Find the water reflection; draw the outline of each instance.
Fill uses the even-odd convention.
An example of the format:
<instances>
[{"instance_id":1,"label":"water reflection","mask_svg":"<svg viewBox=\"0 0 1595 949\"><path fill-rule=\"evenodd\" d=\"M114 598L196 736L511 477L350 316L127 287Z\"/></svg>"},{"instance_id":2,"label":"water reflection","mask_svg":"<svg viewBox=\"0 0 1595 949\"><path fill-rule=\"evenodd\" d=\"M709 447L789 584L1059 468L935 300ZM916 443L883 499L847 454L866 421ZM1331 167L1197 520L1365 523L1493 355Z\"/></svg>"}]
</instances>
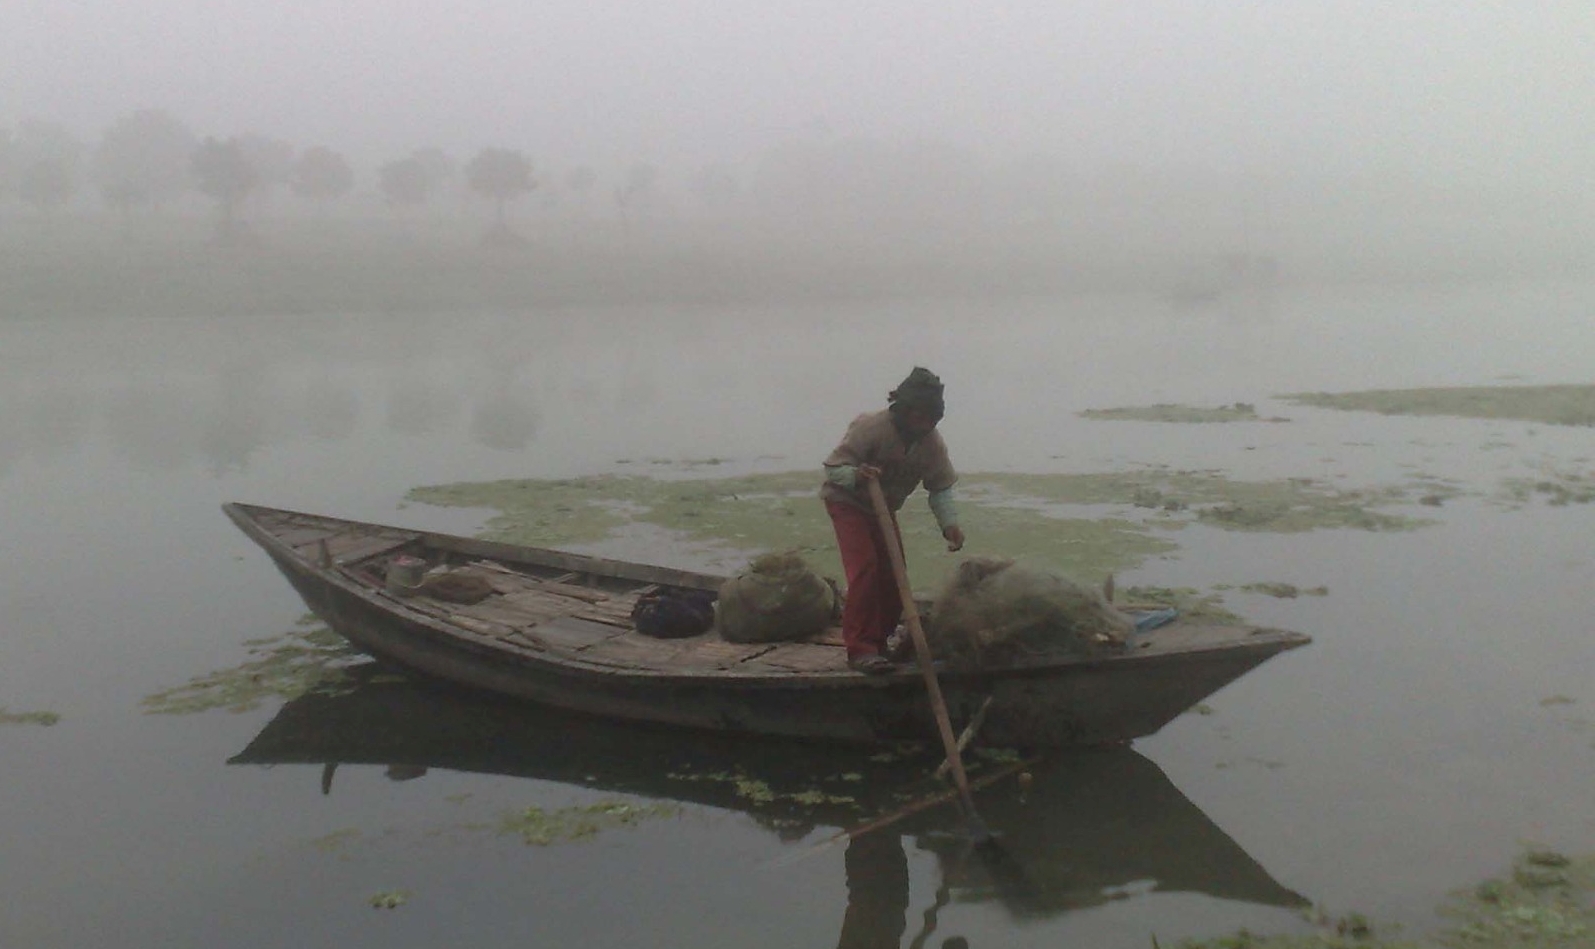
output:
<instances>
[{"instance_id":1,"label":"water reflection","mask_svg":"<svg viewBox=\"0 0 1595 949\"><path fill-rule=\"evenodd\" d=\"M461 400L453 387L422 378L401 378L392 384L386 399L385 420L389 429L400 434L415 436L430 435L440 432L454 422L461 410Z\"/></svg>"},{"instance_id":2,"label":"water reflection","mask_svg":"<svg viewBox=\"0 0 1595 949\"><path fill-rule=\"evenodd\" d=\"M817 828L853 829L940 789L926 779L928 757L880 755L878 749L850 750L629 726L377 676L375 665L359 669L355 688L335 694L309 694L288 702L230 764L316 764L324 794L337 792L337 768L348 765L380 766L392 781L419 781L432 769L517 776L745 813L791 847L825 849L813 839L845 844L848 904L841 914L841 947L899 946L910 923L908 848L934 856L941 881L935 903L921 913L909 945L928 945L940 908L951 901L999 904L1015 919L1046 918L1151 892L1186 892L1280 908L1306 905L1307 900L1277 882L1179 791L1155 764L1128 748L1072 754L1037 766L1028 790L1007 779L980 794L981 813L1002 841L998 850L970 849L957 814L948 806L918 810L882 830L846 837L816 835Z\"/></svg>"},{"instance_id":3,"label":"water reflection","mask_svg":"<svg viewBox=\"0 0 1595 949\"><path fill-rule=\"evenodd\" d=\"M539 423L539 417L534 405L527 397L506 385L496 387L473 409L469 431L473 442L489 448L508 451L517 451L526 448L535 437Z\"/></svg>"},{"instance_id":4,"label":"water reflection","mask_svg":"<svg viewBox=\"0 0 1595 949\"><path fill-rule=\"evenodd\" d=\"M29 454L45 461L58 460L98 437L106 440L114 454L136 469L170 472L197 461L214 475L246 471L257 452L304 437L331 444L351 441L368 425L364 402L375 397L384 401L381 420L389 431L408 436L435 436L460 423L462 411L470 414L461 434L473 444L496 451L522 451L535 440L542 420L532 396L515 382L496 383L472 395L461 390L477 383L407 380L392 385L387 393L364 391L361 383L329 378L302 381L290 378L292 366L275 366L269 374L257 365L232 363L183 378L163 379L130 378L100 379L81 373L23 384L0 378L0 397L11 410L0 428L0 474Z\"/></svg>"}]
</instances>

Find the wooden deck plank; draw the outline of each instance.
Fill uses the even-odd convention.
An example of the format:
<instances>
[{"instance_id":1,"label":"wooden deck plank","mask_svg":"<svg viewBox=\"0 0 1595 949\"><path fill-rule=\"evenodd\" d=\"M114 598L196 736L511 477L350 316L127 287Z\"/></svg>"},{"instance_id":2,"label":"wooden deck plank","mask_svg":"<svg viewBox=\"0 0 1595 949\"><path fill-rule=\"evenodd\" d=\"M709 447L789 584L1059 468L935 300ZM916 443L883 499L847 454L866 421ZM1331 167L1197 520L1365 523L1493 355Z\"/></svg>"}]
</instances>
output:
<instances>
[{"instance_id":1,"label":"wooden deck plank","mask_svg":"<svg viewBox=\"0 0 1595 949\"><path fill-rule=\"evenodd\" d=\"M327 549L334 560L341 565L346 565L369 558L405 545L417 539L419 534L382 533L373 535L345 534L326 538ZM314 559L320 557L320 541L296 548L300 553Z\"/></svg>"},{"instance_id":2,"label":"wooden deck plank","mask_svg":"<svg viewBox=\"0 0 1595 949\"><path fill-rule=\"evenodd\" d=\"M755 668L768 668L774 671L805 673L831 673L846 670L846 652L827 645L807 643L783 643L752 660L738 666L739 671L751 671Z\"/></svg>"},{"instance_id":3,"label":"wooden deck plank","mask_svg":"<svg viewBox=\"0 0 1595 949\"><path fill-rule=\"evenodd\" d=\"M292 527L277 531L273 531L274 535L287 546L295 548L300 548L314 545L321 540L330 538L339 533L336 529L324 527Z\"/></svg>"},{"instance_id":4,"label":"wooden deck plank","mask_svg":"<svg viewBox=\"0 0 1595 949\"><path fill-rule=\"evenodd\" d=\"M457 605L453 608L458 613L516 628L530 628L552 617L548 612L527 608L504 597L493 596L475 604L465 605Z\"/></svg>"},{"instance_id":5,"label":"wooden deck plank","mask_svg":"<svg viewBox=\"0 0 1595 949\"><path fill-rule=\"evenodd\" d=\"M499 640L505 639L517 631L514 627L458 613L443 615L445 620L461 628L477 635Z\"/></svg>"},{"instance_id":6,"label":"wooden deck plank","mask_svg":"<svg viewBox=\"0 0 1595 949\"><path fill-rule=\"evenodd\" d=\"M589 646L581 651L580 657L583 661L613 666L651 670L665 669L671 667L675 658L682 648L677 641L656 639L633 632L625 632Z\"/></svg>"},{"instance_id":7,"label":"wooden deck plank","mask_svg":"<svg viewBox=\"0 0 1595 949\"><path fill-rule=\"evenodd\" d=\"M521 590L498 598L529 614L537 616L537 621L542 622L559 617L571 615L581 604L572 602L567 598L552 596L536 590Z\"/></svg>"},{"instance_id":8,"label":"wooden deck plank","mask_svg":"<svg viewBox=\"0 0 1595 949\"><path fill-rule=\"evenodd\" d=\"M540 623L530 631L553 648L570 651L584 650L613 637L622 635L625 631L610 625L596 623L571 616L562 616Z\"/></svg>"},{"instance_id":9,"label":"wooden deck plank","mask_svg":"<svg viewBox=\"0 0 1595 949\"><path fill-rule=\"evenodd\" d=\"M672 668L726 670L776 649L776 644L744 644L727 642L715 632L704 635L675 641L681 645L672 662Z\"/></svg>"},{"instance_id":10,"label":"wooden deck plank","mask_svg":"<svg viewBox=\"0 0 1595 949\"><path fill-rule=\"evenodd\" d=\"M838 647L846 647L840 626L828 627L821 635L805 641L810 643Z\"/></svg>"}]
</instances>

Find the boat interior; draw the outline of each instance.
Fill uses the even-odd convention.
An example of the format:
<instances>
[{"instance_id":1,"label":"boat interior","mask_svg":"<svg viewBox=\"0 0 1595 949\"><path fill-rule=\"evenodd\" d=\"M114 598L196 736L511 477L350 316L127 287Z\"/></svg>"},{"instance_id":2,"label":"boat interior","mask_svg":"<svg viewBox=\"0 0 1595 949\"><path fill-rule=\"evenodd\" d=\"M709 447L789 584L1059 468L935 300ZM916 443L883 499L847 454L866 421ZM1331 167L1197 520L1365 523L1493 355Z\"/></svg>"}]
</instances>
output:
<instances>
[{"instance_id":1,"label":"boat interior","mask_svg":"<svg viewBox=\"0 0 1595 949\"><path fill-rule=\"evenodd\" d=\"M840 629L834 626L806 641L747 644L728 642L713 631L685 638L661 639L637 632L631 616L639 598L667 587L715 590L724 577L534 548L527 548L252 506L247 515L305 561L335 573L414 612L442 621L458 635L505 649L602 671L719 677L812 676L850 675ZM1181 622L1130 639L1130 653L1183 652L1277 631ZM474 603L433 595L426 585L397 589L391 580L395 564L403 557L423 561L427 577L451 573L478 576L490 590ZM911 667L896 674L918 676Z\"/></svg>"}]
</instances>

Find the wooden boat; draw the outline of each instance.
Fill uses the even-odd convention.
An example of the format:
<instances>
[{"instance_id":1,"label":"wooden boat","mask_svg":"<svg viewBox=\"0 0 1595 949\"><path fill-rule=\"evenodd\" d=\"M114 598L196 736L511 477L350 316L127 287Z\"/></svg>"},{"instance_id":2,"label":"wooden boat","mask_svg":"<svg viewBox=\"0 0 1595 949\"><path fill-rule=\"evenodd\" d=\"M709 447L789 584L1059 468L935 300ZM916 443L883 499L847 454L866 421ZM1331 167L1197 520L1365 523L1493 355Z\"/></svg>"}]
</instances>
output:
<instances>
[{"instance_id":1,"label":"wooden boat","mask_svg":"<svg viewBox=\"0 0 1595 949\"><path fill-rule=\"evenodd\" d=\"M379 659L449 682L595 715L721 731L851 742L927 740L936 733L917 669L871 677L848 670L838 630L804 643L734 644L712 633L675 640L650 638L635 631L629 616L638 597L662 587L716 590L725 578L694 572L235 503L223 506L228 516L267 552L314 613L358 648ZM1307 644L1308 636L1283 630L1179 621L1132 639L1123 653L1093 657L1056 657L998 668L943 670L940 681L956 727L988 708L978 738L987 744L1026 748L1120 743L1149 734L1278 652ZM424 595L395 595L384 584L391 561L403 555L446 567L471 566L492 585L493 594L470 606Z\"/></svg>"},{"instance_id":2,"label":"wooden boat","mask_svg":"<svg viewBox=\"0 0 1595 949\"><path fill-rule=\"evenodd\" d=\"M938 754L929 744L917 755L878 754L877 749L700 733L610 721L387 675L369 663L331 694L309 693L286 703L229 765L305 765L307 783L320 779L323 794L374 794L371 782L342 783L339 768L376 768L395 781L421 780L434 770L528 778L606 794L620 794L742 813L786 842L811 841L813 830L854 828L946 788L929 774ZM889 848L910 837L915 849L935 852L958 903L995 901L1021 917L1047 916L1112 903L1126 886L1279 907L1304 907L1309 901L1280 883L1179 790L1156 764L1128 747L1057 754L1029 766L1034 778L1024 790L1011 778L981 791L981 813L1001 838L1003 862L970 861L960 815L949 807L916 810L877 835ZM1003 763L975 758L973 779L1003 771ZM885 872L867 875L877 881L893 878ZM860 870L849 853L849 873Z\"/></svg>"}]
</instances>

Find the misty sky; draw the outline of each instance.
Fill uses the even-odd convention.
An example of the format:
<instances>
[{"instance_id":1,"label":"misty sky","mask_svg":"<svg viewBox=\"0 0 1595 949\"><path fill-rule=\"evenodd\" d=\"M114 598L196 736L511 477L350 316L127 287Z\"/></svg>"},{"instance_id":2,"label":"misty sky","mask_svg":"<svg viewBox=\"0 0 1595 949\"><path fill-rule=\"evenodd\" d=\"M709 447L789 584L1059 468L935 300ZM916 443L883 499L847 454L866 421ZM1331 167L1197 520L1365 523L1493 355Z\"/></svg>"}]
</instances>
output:
<instances>
[{"instance_id":1,"label":"misty sky","mask_svg":"<svg viewBox=\"0 0 1595 949\"><path fill-rule=\"evenodd\" d=\"M138 108L167 107L203 135L257 130L378 160L432 143L462 154L489 143L525 149L538 164L621 166L637 160L684 166L718 158L742 162L781 140L813 134L949 140L995 160L1044 151L1079 163L1289 170L1318 175L1398 173L1436 179L1542 186L1547 180L1587 182L1595 168L1595 6L1587 0L1369 0L1026 2L935 3L924 0L667 0L663 2L478 0L445 4L394 0L7 0L0 7L0 127L34 115L57 119L92 141L112 119Z\"/></svg>"}]
</instances>

